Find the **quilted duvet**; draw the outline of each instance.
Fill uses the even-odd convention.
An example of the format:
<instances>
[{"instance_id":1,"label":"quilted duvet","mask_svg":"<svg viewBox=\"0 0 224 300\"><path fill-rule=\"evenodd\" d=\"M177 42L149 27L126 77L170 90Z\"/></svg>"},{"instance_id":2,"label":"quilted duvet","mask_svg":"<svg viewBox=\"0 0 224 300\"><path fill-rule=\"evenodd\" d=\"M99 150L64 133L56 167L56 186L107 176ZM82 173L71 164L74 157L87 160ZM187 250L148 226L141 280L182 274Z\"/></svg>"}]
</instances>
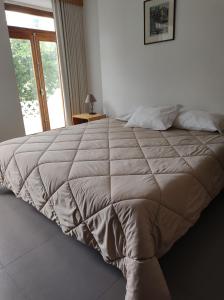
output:
<instances>
[{"instance_id":1,"label":"quilted duvet","mask_svg":"<svg viewBox=\"0 0 224 300\"><path fill-rule=\"evenodd\" d=\"M98 121L10 140L0 144L0 181L2 185L12 190L16 195L31 204L39 211L59 225L64 233L100 251L105 261L118 267L123 273L127 280L126 300L166 300L171 298L168 288L159 264L158 259L197 221L201 212L224 187L224 135L171 129L162 132L139 128L125 128L124 123L113 119L104 119Z\"/></svg>"}]
</instances>

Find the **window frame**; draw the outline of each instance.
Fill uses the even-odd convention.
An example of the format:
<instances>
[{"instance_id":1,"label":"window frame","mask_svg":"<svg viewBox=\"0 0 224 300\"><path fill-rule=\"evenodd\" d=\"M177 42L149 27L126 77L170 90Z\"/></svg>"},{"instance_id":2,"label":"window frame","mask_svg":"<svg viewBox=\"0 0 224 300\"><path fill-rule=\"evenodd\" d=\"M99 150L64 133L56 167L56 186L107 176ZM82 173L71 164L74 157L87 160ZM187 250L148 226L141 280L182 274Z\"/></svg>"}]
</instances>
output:
<instances>
[{"instance_id":1,"label":"window frame","mask_svg":"<svg viewBox=\"0 0 224 300\"><path fill-rule=\"evenodd\" d=\"M5 10L9 11L13 11L16 12L29 14L37 16L52 18L53 18L53 12L42 10L34 8L18 5L13 4L5 3Z\"/></svg>"},{"instance_id":2,"label":"window frame","mask_svg":"<svg viewBox=\"0 0 224 300\"><path fill-rule=\"evenodd\" d=\"M56 42L56 31L48 31L44 30L27 28L12 26L8 26L9 38L30 40L33 59L33 64L37 87L37 91L39 102L43 131L50 130L50 125L49 114L47 104L47 99L45 85L44 75L41 56L40 49L40 41ZM5 10L10 11L29 14L44 17L48 17L53 18L53 13L51 12L35 9L18 5L10 4L5 3Z\"/></svg>"}]
</instances>

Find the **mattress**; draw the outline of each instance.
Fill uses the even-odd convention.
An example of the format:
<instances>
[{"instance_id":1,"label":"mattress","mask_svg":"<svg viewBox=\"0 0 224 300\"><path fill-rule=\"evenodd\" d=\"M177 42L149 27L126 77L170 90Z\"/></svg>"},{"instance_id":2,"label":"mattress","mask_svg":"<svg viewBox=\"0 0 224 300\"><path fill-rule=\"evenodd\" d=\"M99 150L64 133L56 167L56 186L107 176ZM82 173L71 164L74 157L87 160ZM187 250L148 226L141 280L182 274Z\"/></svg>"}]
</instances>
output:
<instances>
[{"instance_id":1,"label":"mattress","mask_svg":"<svg viewBox=\"0 0 224 300\"><path fill-rule=\"evenodd\" d=\"M127 280L126 300L166 300L172 298L159 264L158 258L165 254L176 241L196 222L202 211L224 187L224 136L217 133L178 130L156 131L140 128L126 128L123 122L112 119L101 120L10 140L0 144L0 184L15 192L13 193L32 205L45 216L58 224L64 233L99 251L105 261L119 268Z\"/></svg>"}]
</instances>

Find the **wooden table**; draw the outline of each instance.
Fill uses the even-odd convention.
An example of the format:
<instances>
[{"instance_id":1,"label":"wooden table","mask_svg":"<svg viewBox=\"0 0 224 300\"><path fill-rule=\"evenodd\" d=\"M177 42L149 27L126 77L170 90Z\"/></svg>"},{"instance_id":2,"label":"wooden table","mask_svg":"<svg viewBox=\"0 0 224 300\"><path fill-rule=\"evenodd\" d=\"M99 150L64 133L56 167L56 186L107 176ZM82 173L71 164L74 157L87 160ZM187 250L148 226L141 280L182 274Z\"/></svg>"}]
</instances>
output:
<instances>
[{"instance_id":1,"label":"wooden table","mask_svg":"<svg viewBox=\"0 0 224 300\"><path fill-rule=\"evenodd\" d=\"M96 114L92 115L87 113L82 113L84 114L73 115L72 117L74 126L75 125L82 124L82 123L94 121L102 119L107 117L106 116L105 114Z\"/></svg>"}]
</instances>

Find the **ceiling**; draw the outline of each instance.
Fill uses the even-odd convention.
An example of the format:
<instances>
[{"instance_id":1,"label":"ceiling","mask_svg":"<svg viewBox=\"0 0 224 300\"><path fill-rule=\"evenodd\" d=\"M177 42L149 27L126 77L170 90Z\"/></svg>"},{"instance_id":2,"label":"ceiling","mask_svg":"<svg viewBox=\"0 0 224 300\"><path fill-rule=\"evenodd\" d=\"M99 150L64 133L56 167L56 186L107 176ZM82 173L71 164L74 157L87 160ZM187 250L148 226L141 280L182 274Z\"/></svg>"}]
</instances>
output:
<instances>
[{"instance_id":1,"label":"ceiling","mask_svg":"<svg viewBox=\"0 0 224 300\"><path fill-rule=\"evenodd\" d=\"M19 4L22 5L22 4L27 6L45 9L50 10L52 9L52 5L51 0L14 0L10 1L12 0L8 0L4 2L15 4Z\"/></svg>"}]
</instances>

